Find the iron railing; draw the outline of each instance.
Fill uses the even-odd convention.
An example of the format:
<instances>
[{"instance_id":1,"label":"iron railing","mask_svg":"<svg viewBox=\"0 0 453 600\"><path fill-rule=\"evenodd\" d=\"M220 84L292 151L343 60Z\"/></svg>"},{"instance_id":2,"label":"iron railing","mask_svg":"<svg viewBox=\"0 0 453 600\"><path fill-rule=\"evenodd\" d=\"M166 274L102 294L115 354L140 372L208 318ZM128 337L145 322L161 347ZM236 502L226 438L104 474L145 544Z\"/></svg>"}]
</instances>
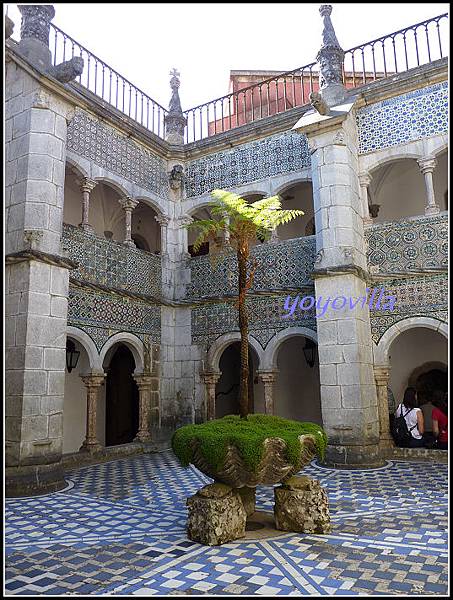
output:
<instances>
[{"instance_id":1,"label":"iron railing","mask_svg":"<svg viewBox=\"0 0 453 600\"><path fill-rule=\"evenodd\" d=\"M318 89L318 66L315 61L302 67L282 73L183 112L188 121L185 130L185 142L190 143L309 103L309 93ZM448 14L445 13L345 51L343 70L343 82L347 88L354 88L410 69L434 61L448 54ZM52 23L49 43L54 65L78 55L84 59L84 71L76 80L84 87L161 138L165 138L165 117L167 110L96 56Z\"/></svg>"},{"instance_id":2,"label":"iron railing","mask_svg":"<svg viewBox=\"0 0 453 600\"><path fill-rule=\"evenodd\" d=\"M284 111L308 103L309 93L318 89L318 65L314 62L297 69L285 72L188 110L184 113L187 119L185 143L193 142ZM447 55L447 26L448 14L445 13L345 51L343 70L343 82L347 88L354 88L410 69L433 61Z\"/></svg>"},{"instance_id":3,"label":"iron railing","mask_svg":"<svg viewBox=\"0 0 453 600\"><path fill-rule=\"evenodd\" d=\"M53 64L55 65L80 55L84 60L84 68L82 74L75 80L80 84L109 104L136 121L161 138L165 138L165 127L164 118L168 111L125 78L59 28L51 23L50 28L49 46L52 53Z\"/></svg>"}]
</instances>

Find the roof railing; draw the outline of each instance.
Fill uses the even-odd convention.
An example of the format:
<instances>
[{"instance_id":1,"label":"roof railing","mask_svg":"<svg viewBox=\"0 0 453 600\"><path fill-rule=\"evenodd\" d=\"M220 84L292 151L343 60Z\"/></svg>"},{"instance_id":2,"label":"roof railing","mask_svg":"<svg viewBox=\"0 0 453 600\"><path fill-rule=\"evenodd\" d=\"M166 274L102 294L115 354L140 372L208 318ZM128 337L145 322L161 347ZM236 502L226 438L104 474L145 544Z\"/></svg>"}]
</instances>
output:
<instances>
[{"instance_id":1,"label":"roof railing","mask_svg":"<svg viewBox=\"0 0 453 600\"><path fill-rule=\"evenodd\" d=\"M308 104L310 92L318 91L318 77L317 62L312 63L277 75L184 111L187 122L185 130L185 143L191 143L288 110ZM346 88L353 88L435 61L448 53L448 14L445 13L357 46L345 52L343 68L343 82ZM161 138L165 139L165 115L169 112L162 106L55 25L51 24L49 45L52 53L53 64L57 64L76 56L84 58L84 71L77 79L78 83Z\"/></svg>"}]
</instances>

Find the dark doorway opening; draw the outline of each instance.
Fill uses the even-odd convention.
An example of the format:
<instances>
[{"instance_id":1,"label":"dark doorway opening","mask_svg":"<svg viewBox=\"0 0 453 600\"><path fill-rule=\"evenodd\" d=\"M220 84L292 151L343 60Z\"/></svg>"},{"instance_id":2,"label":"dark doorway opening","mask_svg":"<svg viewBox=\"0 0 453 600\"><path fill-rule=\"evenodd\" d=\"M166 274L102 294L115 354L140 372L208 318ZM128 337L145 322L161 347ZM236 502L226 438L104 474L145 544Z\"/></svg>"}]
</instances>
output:
<instances>
[{"instance_id":1,"label":"dark doorway opening","mask_svg":"<svg viewBox=\"0 0 453 600\"><path fill-rule=\"evenodd\" d=\"M132 354L126 346L120 345L112 357L107 371L106 386L106 446L118 445L132 442L138 432L139 416L139 394L137 385L132 375L135 369L135 362Z\"/></svg>"},{"instance_id":2,"label":"dark doorway opening","mask_svg":"<svg viewBox=\"0 0 453 600\"><path fill-rule=\"evenodd\" d=\"M235 342L226 348L221 357L219 367L222 374L216 386L216 405L215 412L216 418L220 418L226 415L233 414L239 414L240 355L240 342ZM252 352L249 347L249 387L248 391L249 401L249 407L248 412L253 413L255 409L255 403L254 398L255 392L254 387L256 383L256 363Z\"/></svg>"}]
</instances>

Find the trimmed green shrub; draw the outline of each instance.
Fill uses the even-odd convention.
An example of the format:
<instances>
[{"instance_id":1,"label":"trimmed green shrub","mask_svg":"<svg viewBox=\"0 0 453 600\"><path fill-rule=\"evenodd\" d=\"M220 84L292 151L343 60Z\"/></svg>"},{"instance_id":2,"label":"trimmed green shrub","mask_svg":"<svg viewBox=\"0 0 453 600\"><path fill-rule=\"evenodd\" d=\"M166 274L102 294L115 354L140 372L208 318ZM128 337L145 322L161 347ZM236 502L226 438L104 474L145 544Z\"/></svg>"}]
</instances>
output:
<instances>
[{"instance_id":1,"label":"trimmed green shrub","mask_svg":"<svg viewBox=\"0 0 453 600\"><path fill-rule=\"evenodd\" d=\"M230 415L201 424L183 426L176 431L172 438L172 449L183 467L187 467L192 461L192 449L190 441L194 439L199 440L201 452L208 463L215 469L220 468L225 457L228 445L236 445L247 467L252 471L258 466L261 460L263 451L263 443L266 438L275 437L283 439L286 443L286 458L290 464L297 466L300 453L300 445L297 437L303 434L313 434L315 438L317 454L323 460L327 443L327 435L321 427L314 423L294 421L270 415L252 414L244 418L234 415Z\"/></svg>"}]
</instances>

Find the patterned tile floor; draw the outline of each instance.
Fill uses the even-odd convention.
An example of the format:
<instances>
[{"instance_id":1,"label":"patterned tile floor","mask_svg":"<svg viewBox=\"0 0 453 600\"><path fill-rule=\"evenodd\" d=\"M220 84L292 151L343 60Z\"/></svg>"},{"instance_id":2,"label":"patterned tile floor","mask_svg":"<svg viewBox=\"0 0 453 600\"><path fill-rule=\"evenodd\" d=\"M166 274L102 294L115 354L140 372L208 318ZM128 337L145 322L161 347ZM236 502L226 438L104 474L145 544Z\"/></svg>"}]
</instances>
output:
<instances>
[{"instance_id":1,"label":"patterned tile floor","mask_svg":"<svg viewBox=\"0 0 453 600\"><path fill-rule=\"evenodd\" d=\"M382 469L363 471L330 470L313 463L303 472L319 480L328 492L333 528L330 535L287 534L265 540L233 542L219 547L206 547L188 540L185 534L186 509L185 499L210 480L193 468L181 469L170 452L132 457L67 472L68 489L38 498L10 499L6 501L6 593L24 595L130 595L416 595L447 595L447 465L389 461ZM260 488L257 494L257 509L272 511L272 488Z\"/></svg>"}]
</instances>

